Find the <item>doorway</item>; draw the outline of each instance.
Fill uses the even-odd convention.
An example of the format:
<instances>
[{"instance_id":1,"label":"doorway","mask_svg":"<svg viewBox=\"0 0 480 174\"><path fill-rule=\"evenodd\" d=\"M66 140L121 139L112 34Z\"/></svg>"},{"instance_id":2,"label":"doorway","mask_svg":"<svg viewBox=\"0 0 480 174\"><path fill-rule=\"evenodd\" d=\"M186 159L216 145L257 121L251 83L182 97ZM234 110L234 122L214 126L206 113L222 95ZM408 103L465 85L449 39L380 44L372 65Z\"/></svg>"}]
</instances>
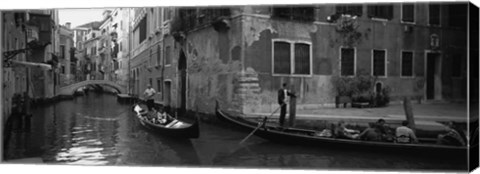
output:
<instances>
[{"instance_id":1,"label":"doorway","mask_svg":"<svg viewBox=\"0 0 480 174\"><path fill-rule=\"evenodd\" d=\"M442 54L438 53L427 52L426 55L426 99L429 100L440 100L442 99L441 94L442 87L441 78L441 55Z\"/></svg>"},{"instance_id":2,"label":"doorway","mask_svg":"<svg viewBox=\"0 0 480 174\"><path fill-rule=\"evenodd\" d=\"M180 52L180 56L178 65L179 79L179 83L180 101L180 114L182 114L186 112L186 100L187 82L187 71L186 73L187 68L187 64L186 57L182 49Z\"/></svg>"},{"instance_id":3,"label":"doorway","mask_svg":"<svg viewBox=\"0 0 480 174\"><path fill-rule=\"evenodd\" d=\"M164 80L164 104L166 107L167 109L168 107L167 112L171 113L171 110L168 108L171 108L171 82L170 80L166 80L165 82Z\"/></svg>"}]
</instances>

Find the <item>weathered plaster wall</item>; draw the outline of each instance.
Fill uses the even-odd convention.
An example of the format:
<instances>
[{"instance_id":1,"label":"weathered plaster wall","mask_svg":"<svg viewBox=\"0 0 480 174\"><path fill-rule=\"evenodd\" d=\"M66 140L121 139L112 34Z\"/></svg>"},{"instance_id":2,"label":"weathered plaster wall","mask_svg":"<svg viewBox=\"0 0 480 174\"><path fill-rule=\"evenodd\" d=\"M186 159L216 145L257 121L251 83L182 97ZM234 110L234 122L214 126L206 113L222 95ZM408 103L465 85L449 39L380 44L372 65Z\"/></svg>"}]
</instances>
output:
<instances>
[{"instance_id":1,"label":"weathered plaster wall","mask_svg":"<svg viewBox=\"0 0 480 174\"><path fill-rule=\"evenodd\" d=\"M284 82L295 84L294 89L300 95L299 104L326 104L334 102L333 87L330 82L330 76L340 74L340 50L341 44L339 40L341 36L334 30L335 25L325 23L326 17L334 13L334 6L321 6L317 11L317 22L303 22L273 19L262 16L250 16L244 17L244 30L243 35L246 45L244 67L257 74L260 91L257 98L244 101L245 106L244 111L260 111L260 107L271 109L276 103L276 91ZM386 78L377 79L391 88L391 95L393 99L399 99L403 96L425 96L425 52L432 49L430 45L430 35L434 33L438 34L441 40L442 64L442 93L443 97L466 98L462 94L463 83L461 78L451 78L450 65L453 60L448 55L462 50L451 49L453 44L465 49L465 33L446 28L433 28L427 26L426 4L418 4L416 10L416 24L410 32L404 31L406 25L400 22L401 8L398 3L394 8L394 18L388 22L369 19L366 14L367 9L364 5L364 15L358 18L359 26L358 30L363 34L360 43L355 46L356 52L356 74L365 73L372 74L372 49L386 50L387 58ZM272 39L298 40L312 42L312 67L313 75L309 77L272 76ZM400 77L401 71L401 54L403 50L414 51L414 77ZM264 11L258 6L247 10L247 12ZM262 102L253 101L260 98ZM266 106L257 105L260 103Z\"/></svg>"},{"instance_id":2,"label":"weathered plaster wall","mask_svg":"<svg viewBox=\"0 0 480 174\"><path fill-rule=\"evenodd\" d=\"M198 109L199 112L208 113L214 113L215 104L215 100L219 100L222 104L222 108L231 108L234 103L234 90L236 73L240 71L240 37L236 34L240 33L238 21L233 20L229 30L225 32L217 32L211 27L204 28L188 34L186 41L182 47L187 58L187 79L188 83L187 94L187 109L192 110Z\"/></svg>"}]
</instances>

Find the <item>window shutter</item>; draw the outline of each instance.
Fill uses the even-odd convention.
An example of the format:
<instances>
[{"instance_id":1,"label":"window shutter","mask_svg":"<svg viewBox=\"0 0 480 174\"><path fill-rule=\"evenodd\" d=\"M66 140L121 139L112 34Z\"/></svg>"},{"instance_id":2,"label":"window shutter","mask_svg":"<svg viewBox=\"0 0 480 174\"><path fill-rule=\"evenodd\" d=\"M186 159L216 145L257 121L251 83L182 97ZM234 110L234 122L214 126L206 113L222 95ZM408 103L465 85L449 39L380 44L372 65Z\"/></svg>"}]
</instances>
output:
<instances>
[{"instance_id":1,"label":"window shutter","mask_svg":"<svg viewBox=\"0 0 480 174\"><path fill-rule=\"evenodd\" d=\"M362 5L358 5L354 7L354 15L361 16L362 16L363 12L362 9Z\"/></svg>"},{"instance_id":2,"label":"window shutter","mask_svg":"<svg viewBox=\"0 0 480 174\"><path fill-rule=\"evenodd\" d=\"M375 10L376 6L372 6L374 5L370 6L367 6L367 16L370 17L370 18L375 16Z\"/></svg>"},{"instance_id":3,"label":"window shutter","mask_svg":"<svg viewBox=\"0 0 480 174\"><path fill-rule=\"evenodd\" d=\"M389 18L389 20L393 19L393 5L386 5L385 9L386 7L386 10L387 16L386 16L388 20Z\"/></svg>"}]
</instances>

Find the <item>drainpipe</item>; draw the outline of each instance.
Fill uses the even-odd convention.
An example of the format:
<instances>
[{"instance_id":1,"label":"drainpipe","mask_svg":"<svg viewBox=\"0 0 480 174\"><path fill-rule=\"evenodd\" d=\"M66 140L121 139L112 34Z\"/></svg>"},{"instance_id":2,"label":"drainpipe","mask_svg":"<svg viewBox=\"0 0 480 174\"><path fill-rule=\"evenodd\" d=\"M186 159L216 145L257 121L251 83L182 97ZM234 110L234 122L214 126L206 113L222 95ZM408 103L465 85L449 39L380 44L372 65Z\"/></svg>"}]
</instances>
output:
<instances>
[{"instance_id":1,"label":"drainpipe","mask_svg":"<svg viewBox=\"0 0 480 174\"><path fill-rule=\"evenodd\" d=\"M4 120L7 120L3 118L7 116L4 115L4 108L2 107L2 111L1 109L2 114L0 114L0 117L2 121L2 131L5 131L4 127L7 125L5 123ZM0 93L0 106L4 106L5 106L3 102L4 101L3 90L3 83L2 83L1 87L2 89ZM0 81L3 82L3 70L4 70L3 65L3 57L1 62L0 60L0 66L1 70L0 75ZM5 25L0 26L0 36L3 36L3 27ZM0 149L4 149L3 144L5 143L1 142L3 143L0 143ZM0 138L3 140L4 139L3 136L5 134L0 134ZM3 155L0 155L0 161L3 161ZM0 19L3 19L2 12L0 12ZM2 46L0 46L0 53L3 53ZM2 43L3 37L1 41L0 39L0 45L2 45ZM1 54L0 56L2 56Z\"/></svg>"},{"instance_id":2,"label":"drainpipe","mask_svg":"<svg viewBox=\"0 0 480 174\"><path fill-rule=\"evenodd\" d=\"M131 32L131 28L130 21L131 17L130 16L131 10L132 9L128 8L128 17L127 21L128 27L128 43L127 52L128 50L127 57L127 94L132 95L130 94L131 86L131 73L130 75L131 69L130 65L131 51Z\"/></svg>"}]
</instances>

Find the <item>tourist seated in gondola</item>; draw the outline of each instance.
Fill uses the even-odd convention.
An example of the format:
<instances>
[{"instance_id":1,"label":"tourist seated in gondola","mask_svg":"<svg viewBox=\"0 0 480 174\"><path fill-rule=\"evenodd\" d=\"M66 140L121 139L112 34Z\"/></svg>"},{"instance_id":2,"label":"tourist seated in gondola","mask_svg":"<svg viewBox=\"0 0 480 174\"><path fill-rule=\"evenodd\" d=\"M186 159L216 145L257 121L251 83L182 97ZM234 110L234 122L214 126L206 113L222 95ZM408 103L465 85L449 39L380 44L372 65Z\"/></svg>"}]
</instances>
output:
<instances>
[{"instance_id":1,"label":"tourist seated in gondola","mask_svg":"<svg viewBox=\"0 0 480 174\"><path fill-rule=\"evenodd\" d=\"M358 138L362 140L369 141L381 141L381 134L379 129L377 129L377 127L375 123L371 122L369 123L369 127L365 129L362 133L359 134Z\"/></svg>"},{"instance_id":2,"label":"tourist seated in gondola","mask_svg":"<svg viewBox=\"0 0 480 174\"><path fill-rule=\"evenodd\" d=\"M380 134L380 141L391 142L395 141L394 140L394 136L391 130L390 131L390 127L385 124L387 122L383 119L379 119L375 124L375 128Z\"/></svg>"},{"instance_id":3,"label":"tourist seated in gondola","mask_svg":"<svg viewBox=\"0 0 480 174\"><path fill-rule=\"evenodd\" d=\"M334 130L334 134L336 138L353 139L357 139L359 135L360 132L357 130L349 129L345 127L345 122L343 121L339 121L337 125Z\"/></svg>"},{"instance_id":4,"label":"tourist seated in gondola","mask_svg":"<svg viewBox=\"0 0 480 174\"><path fill-rule=\"evenodd\" d=\"M403 121L402 124L402 126L396 128L396 135L395 142L398 143L418 143L418 140L413 130L408 127L407 127L409 122L407 121Z\"/></svg>"},{"instance_id":5,"label":"tourist seated in gondola","mask_svg":"<svg viewBox=\"0 0 480 174\"><path fill-rule=\"evenodd\" d=\"M162 109L164 108L160 108L156 113L156 119L157 123L162 124L166 124L168 120L167 115L167 113Z\"/></svg>"},{"instance_id":6,"label":"tourist seated in gondola","mask_svg":"<svg viewBox=\"0 0 480 174\"><path fill-rule=\"evenodd\" d=\"M466 144L460 133L454 129L454 125L453 122L448 122L446 126L447 133L438 135L437 140L437 144L449 145L458 146L465 146Z\"/></svg>"}]
</instances>

